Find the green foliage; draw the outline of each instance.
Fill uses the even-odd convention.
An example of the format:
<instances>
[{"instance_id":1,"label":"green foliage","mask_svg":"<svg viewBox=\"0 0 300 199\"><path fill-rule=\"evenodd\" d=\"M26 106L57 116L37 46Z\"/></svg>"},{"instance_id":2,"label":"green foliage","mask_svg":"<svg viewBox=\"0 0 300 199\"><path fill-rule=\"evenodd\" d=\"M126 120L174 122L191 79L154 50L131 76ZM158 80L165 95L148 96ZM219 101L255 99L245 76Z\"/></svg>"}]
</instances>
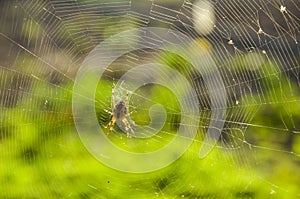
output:
<instances>
[{"instance_id":1,"label":"green foliage","mask_svg":"<svg viewBox=\"0 0 300 199\"><path fill-rule=\"evenodd\" d=\"M98 161L89 153L81 142L74 125L72 114L72 82L62 82L58 84L49 84L49 82L30 82L30 86L16 101L14 106L4 108L1 115L2 127L0 133L0 184L0 198L140 198L286 198L291 198L298 194L300 177L297 172L299 159L288 152L293 151L299 154L299 147L300 141L298 137L291 138L293 130L300 129L294 121L300 112L297 102L284 104L288 100L287 95L283 96L283 91L290 89L295 91L296 85L275 81L271 78L263 80L274 89L266 89L264 95L275 102L261 108L252 124L265 125L261 128L250 126L245 135L238 135L231 132L227 136L237 143L237 148L231 148L221 142L205 159L199 159L198 155L205 133L205 124L202 125L193 143L181 158L165 168L155 172L142 174L123 173L109 168ZM157 150L173 140L181 118L178 100L174 94L165 87L154 85L146 85L135 91L130 100L130 109L137 109L131 116L137 125L146 125L150 122L149 109L152 105L159 103L165 107L167 114L167 120L162 131L152 138L142 139L128 138L116 125L113 132L108 136L111 141L119 147L129 151L143 153ZM111 89L113 81L100 80L94 101L99 124L103 127L107 125L110 120L110 115L103 110L111 108ZM287 124L287 130L285 134L278 130L278 123L283 121ZM164 58L172 64L179 57L171 56L169 61L167 54ZM242 142L236 142L240 139L247 141L250 146ZM253 96L254 103L259 98L258 94ZM294 99L299 98L299 94L295 92ZM254 146L266 147L266 151L261 149ZM230 114L238 114L234 110L230 110ZM127 164L144 164L137 162L131 162ZM3 81L3 86L7 87L7 81ZM282 96L282 98L272 98L272 96ZM113 158L119 158L118 154ZM263 127L269 126L274 128Z\"/></svg>"}]
</instances>

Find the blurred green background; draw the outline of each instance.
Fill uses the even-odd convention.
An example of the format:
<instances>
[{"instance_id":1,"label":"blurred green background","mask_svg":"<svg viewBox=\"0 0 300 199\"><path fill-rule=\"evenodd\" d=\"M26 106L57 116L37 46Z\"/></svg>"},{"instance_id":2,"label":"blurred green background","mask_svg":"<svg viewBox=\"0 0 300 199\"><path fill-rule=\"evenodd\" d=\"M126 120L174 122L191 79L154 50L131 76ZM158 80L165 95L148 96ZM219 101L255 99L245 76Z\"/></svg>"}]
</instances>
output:
<instances>
[{"instance_id":1,"label":"blurred green background","mask_svg":"<svg viewBox=\"0 0 300 199\"><path fill-rule=\"evenodd\" d=\"M260 38L257 34L251 35L252 30L239 27L245 13L240 11L237 18L240 32L232 31L231 37L236 39L235 46L227 45L228 38L224 35L228 28L221 12L234 15L234 11L226 11L222 1L214 1L219 28L211 37L189 32L184 25L170 25L171 14L169 8L188 16L188 6L192 6L192 2L184 1L108 1L0 1L0 101L1 105L0 148L0 198L279 198L298 198L300 194L300 140L299 45L295 41L299 36L299 17L292 11L286 16L290 26L284 27L289 34L276 29L269 35L279 35ZM144 26L156 26L179 29L192 36L203 49L213 55L224 81L228 97L228 106L225 124L220 140L212 152L205 159L199 159L198 154L210 121L211 108L207 90L200 75L194 72L191 65L181 57L168 52L148 50L130 53L114 62L99 81L97 92L91 102L95 104L98 121L103 130L112 118L103 110L111 108L112 85L129 69L141 63L157 62L176 69L188 79L198 94L200 106L199 130L191 146L182 157L167 167L155 172L138 174L120 172L107 167L92 156L83 145L76 131L72 113L72 101L74 78L79 67L87 54L100 42L121 31ZM145 85L133 93L130 99L130 108L136 110L131 117L135 124L145 125L151 122L147 110L154 104L159 103L163 105L167 113L167 120L162 130L156 136L145 139L128 138L116 125L109 138L114 144L125 150L141 153L157 150L173 140L180 122L180 106L174 93L163 86L155 85ZM250 33L246 36L252 43L253 49L243 43L243 33ZM282 20L276 21L280 16L280 12L272 18L271 26ZM244 8L248 1L241 1L236 7ZM160 21L156 13L167 15L166 19ZM252 0L249 4L254 6L253 13L259 13ZM249 28L253 21L249 20L243 23ZM268 14L269 10L263 7L262 15ZM274 2L267 4L275 7L280 5ZM142 164L137 161L129 164ZM148 9L153 12L145 13Z\"/></svg>"}]
</instances>

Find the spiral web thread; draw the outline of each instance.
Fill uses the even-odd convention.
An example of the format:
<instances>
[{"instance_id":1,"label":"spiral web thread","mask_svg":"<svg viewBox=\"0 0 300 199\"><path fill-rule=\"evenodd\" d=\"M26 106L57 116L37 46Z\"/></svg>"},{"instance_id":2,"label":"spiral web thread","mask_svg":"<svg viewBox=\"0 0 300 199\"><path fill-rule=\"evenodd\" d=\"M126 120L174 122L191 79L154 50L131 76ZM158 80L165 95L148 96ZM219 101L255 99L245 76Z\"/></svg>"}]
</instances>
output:
<instances>
[{"instance_id":1,"label":"spiral web thread","mask_svg":"<svg viewBox=\"0 0 300 199\"><path fill-rule=\"evenodd\" d=\"M232 167L240 165L252 171L256 177L247 184L241 185L246 195L256 181L268 188L270 194L281 192L299 195L299 177L288 182L298 191L293 191L285 184L281 184L263 171L270 167L267 157L281 156L286 163L273 169L285 169L287 163L290 170L299 168L300 149L299 80L299 39L300 5L297 0L283 1L269 0L219 1L211 1L214 7L217 21L211 35L199 35L195 29L192 18L193 3L188 1L77 1L1 1L0 23L1 61L1 142L0 161L11 165L11 170L1 172L3 179L19 167L9 158L15 155L27 163L35 161L41 156L49 161L58 153L67 158L70 164L74 164L76 157L68 156L78 141L75 134L64 134L65 128L75 132L73 123L71 102L72 88L78 68L88 53L104 40L117 33L135 28L156 26L178 31L198 40L205 50L210 51L223 80L228 97L226 110L227 114L222 133L216 148L225 151L226 158L208 157L212 162ZM114 181L114 186L123 188L123 190L150 188L157 195L173 195L186 196L192 193L196 196L207 195L205 189L194 189L201 186L201 179L206 180L203 176L197 181L189 175L181 181L174 175L165 177L162 173L158 179L150 176L138 183L134 180L140 177L127 175L128 179L133 179L129 185L119 180L120 176L108 172L100 177ZM88 99L100 109L111 107L111 83L117 81L120 76L136 65L167 60L159 50L146 49L128 53L117 60L103 75L103 81L109 82L106 86L106 92L98 91L99 99ZM197 92L201 115L198 119L202 135L194 138L192 148L187 154L188 164L198 165L200 160L194 160L201 145L211 117L209 94L200 75L191 74L190 66L184 62L179 69L190 81ZM147 97L129 90L132 100L129 109L137 108L137 113L133 114L131 121L140 119L139 112L148 111L148 107L143 107L142 101L155 102L159 97ZM98 193L103 186L97 178L78 184ZM176 115L181 115L180 111L171 104L165 111L173 116L165 125L173 126L178 124ZM226 177L212 176L213 182L208 183L209 188L217 187L222 188L226 187ZM164 131L151 138L146 144L164 143L165 135L172 136L172 132ZM115 90L118 99L126 94L126 81ZM99 114L99 124L104 127L109 120L108 115ZM125 135L114 130L112 139L125 139ZM35 192L29 188L20 193L30 195ZM14 195L13 190L7 189L3 194L9 196ZM124 148L131 148L132 141L122 143ZM58 175L56 169L46 180ZM34 138L24 136L27 131L32 133ZM231 191L223 191L222 196L229 196ZM178 193L172 187L170 182L174 183L178 189ZM60 183L54 184L52 189L59 189ZM41 193L48 188L36 187ZM38 168L32 165L31 169L34 174ZM49 143L54 144L58 149L48 147ZM190 167L186 165L182 170L187 172ZM241 171L238 176L249 177ZM56 135L51 133L50 128L56 130ZM106 190L114 189L106 184ZM177 58L166 61L178 62ZM69 187L68 183L64 182L63 187ZM232 188L237 190L241 188L237 185ZM135 38L126 38L129 42ZM272 117L278 122L272 123ZM46 171L49 166L42 166ZM255 173L256 169L263 173ZM21 171L14 175L22 175ZM288 179L290 173L286 171Z\"/></svg>"}]
</instances>

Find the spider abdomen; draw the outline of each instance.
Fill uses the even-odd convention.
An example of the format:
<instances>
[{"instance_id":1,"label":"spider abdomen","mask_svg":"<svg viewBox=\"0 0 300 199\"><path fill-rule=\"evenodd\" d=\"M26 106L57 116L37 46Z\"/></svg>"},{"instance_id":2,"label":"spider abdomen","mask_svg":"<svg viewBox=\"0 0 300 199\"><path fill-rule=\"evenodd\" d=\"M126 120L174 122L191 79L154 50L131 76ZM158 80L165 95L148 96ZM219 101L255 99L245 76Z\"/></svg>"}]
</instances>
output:
<instances>
[{"instance_id":1,"label":"spider abdomen","mask_svg":"<svg viewBox=\"0 0 300 199\"><path fill-rule=\"evenodd\" d=\"M122 101L120 101L115 107L114 112L114 116L115 116L117 120L121 120L122 119L126 116L127 112L127 109L124 102Z\"/></svg>"}]
</instances>

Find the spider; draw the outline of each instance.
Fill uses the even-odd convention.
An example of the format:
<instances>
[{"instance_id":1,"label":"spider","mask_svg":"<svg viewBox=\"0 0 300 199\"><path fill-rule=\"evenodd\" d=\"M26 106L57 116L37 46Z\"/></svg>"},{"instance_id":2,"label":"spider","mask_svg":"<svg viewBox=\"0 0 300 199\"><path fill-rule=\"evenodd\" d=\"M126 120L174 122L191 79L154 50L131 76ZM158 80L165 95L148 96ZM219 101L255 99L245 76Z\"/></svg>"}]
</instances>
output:
<instances>
[{"instance_id":1,"label":"spider","mask_svg":"<svg viewBox=\"0 0 300 199\"><path fill-rule=\"evenodd\" d=\"M129 116L130 116L133 111L129 112L128 111L129 102L128 97L128 90L126 86L126 98L125 100L121 99L118 103L116 102L115 93L115 87L113 83L112 90L112 102L113 108L112 112L108 110L104 109L105 112L109 113L112 117L109 123L105 128L109 128L109 132L106 134L108 134L112 131L116 121L122 121L123 125L124 124L127 136L128 137L130 136L129 132L133 132L133 130L131 127L129 121L125 118Z\"/></svg>"}]
</instances>

